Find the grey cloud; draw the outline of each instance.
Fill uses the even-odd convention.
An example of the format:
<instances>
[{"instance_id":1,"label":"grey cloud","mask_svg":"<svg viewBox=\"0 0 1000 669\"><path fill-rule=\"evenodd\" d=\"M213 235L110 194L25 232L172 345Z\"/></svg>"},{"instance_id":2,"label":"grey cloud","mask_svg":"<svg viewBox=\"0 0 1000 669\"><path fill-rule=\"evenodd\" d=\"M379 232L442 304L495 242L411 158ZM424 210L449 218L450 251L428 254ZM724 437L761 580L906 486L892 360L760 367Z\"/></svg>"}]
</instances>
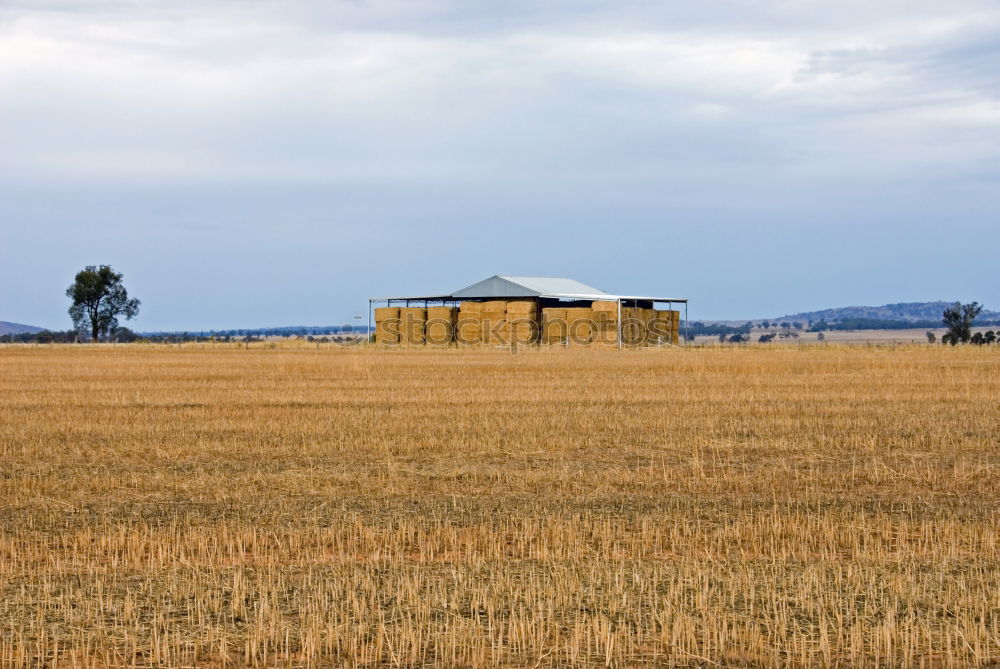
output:
<instances>
[{"instance_id":1,"label":"grey cloud","mask_svg":"<svg viewBox=\"0 0 1000 669\"><path fill-rule=\"evenodd\" d=\"M879 293L883 273L911 277L915 293L937 287L925 268L935 247L977 240L978 249L1000 240L985 228L997 207L998 145L996 10L987 2L779 2L775 3L529 2L199 2L6 2L0 11L0 82L0 280L8 284L32 265L55 275L71 266L122 258L149 293L146 328L253 325L260 314L234 297L242 279L252 283L275 322L329 322L328 313L349 313L366 291L389 292L418 275L430 291L495 271L567 273L627 290L629 282L693 294L705 315L776 313L839 303L837 286L798 278L786 287L787 271L835 273L840 264L825 248L852 256L851 302L869 285L872 301L927 297ZM7 297L0 319L48 323L62 312L58 291L45 300ZM203 305L172 303L165 279L175 267L188 272L191 289L208 273ZM752 281L732 280L752 270L780 292L760 294ZM950 278L952 292L983 282L976 267L966 276ZM365 264L375 256L396 269L372 277ZM868 239L891 251L882 268ZM449 257L429 270L428 258Z\"/></svg>"}]
</instances>

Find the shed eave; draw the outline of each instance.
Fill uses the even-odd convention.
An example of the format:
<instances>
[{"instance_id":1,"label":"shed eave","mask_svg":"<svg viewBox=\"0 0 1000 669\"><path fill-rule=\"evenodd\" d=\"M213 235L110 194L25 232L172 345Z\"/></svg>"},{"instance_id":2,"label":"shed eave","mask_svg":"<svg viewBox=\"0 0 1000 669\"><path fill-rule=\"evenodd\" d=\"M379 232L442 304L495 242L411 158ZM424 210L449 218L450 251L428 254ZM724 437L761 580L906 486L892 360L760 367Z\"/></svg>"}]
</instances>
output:
<instances>
[{"instance_id":1,"label":"shed eave","mask_svg":"<svg viewBox=\"0 0 1000 669\"><path fill-rule=\"evenodd\" d=\"M602 293L602 294L551 293L550 293L540 295L537 297L557 299L569 299L599 301L635 300L642 301L687 303L687 298L679 298L648 296L620 295Z\"/></svg>"},{"instance_id":2,"label":"shed eave","mask_svg":"<svg viewBox=\"0 0 1000 669\"><path fill-rule=\"evenodd\" d=\"M411 301L456 301L457 299L450 295L444 295L442 296L394 296L372 297L368 299L372 302L393 301L413 300Z\"/></svg>"},{"instance_id":3,"label":"shed eave","mask_svg":"<svg viewBox=\"0 0 1000 669\"><path fill-rule=\"evenodd\" d=\"M544 293L540 294L512 295L503 296L504 299L514 298L525 299L535 299L539 298L573 300L607 301L628 300L687 303L687 298L649 296L619 295L603 293L596 294L586 293ZM368 298L373 302L398 301L453 301L498 299L493 296L483 296L479 297L446 295L438 295L436 296L386 296Z\"/></svg>"}]
</instances>

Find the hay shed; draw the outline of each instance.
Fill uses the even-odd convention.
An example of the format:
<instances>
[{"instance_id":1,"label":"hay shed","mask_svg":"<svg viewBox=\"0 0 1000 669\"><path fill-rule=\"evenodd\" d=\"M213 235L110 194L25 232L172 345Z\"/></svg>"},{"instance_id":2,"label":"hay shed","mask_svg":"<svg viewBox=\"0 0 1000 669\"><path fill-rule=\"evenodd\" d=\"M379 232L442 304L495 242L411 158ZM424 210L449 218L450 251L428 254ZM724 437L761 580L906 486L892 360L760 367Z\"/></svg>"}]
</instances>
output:
<instances>
[{"instance_id":1,"label":"hay shed","mask_svg":"<svg viewBox=\"0 0 1000 669\"><path fill-rule=\"evenodd\" d=\"M586 309L603 310L612 323L618 323L613 334L618 347L622 346L622 318L641 310L653 310L657 305L666 306L666 310L673 311L675 306L683 305L683 329L687 332L687 298L609 293L573 279L558 277L495 275L446 294L429 295L373 297L369 299L369 332L372 332L372 313L376 307L402 308L421 307L425 309L435 306L452 307L481 303L484 310L490 310L490 304L497 304L502 301L519 302L532 302L535 306L535 319L540 323L544 311L548 309L573 310Z\"/></svg>"}]
</instances>

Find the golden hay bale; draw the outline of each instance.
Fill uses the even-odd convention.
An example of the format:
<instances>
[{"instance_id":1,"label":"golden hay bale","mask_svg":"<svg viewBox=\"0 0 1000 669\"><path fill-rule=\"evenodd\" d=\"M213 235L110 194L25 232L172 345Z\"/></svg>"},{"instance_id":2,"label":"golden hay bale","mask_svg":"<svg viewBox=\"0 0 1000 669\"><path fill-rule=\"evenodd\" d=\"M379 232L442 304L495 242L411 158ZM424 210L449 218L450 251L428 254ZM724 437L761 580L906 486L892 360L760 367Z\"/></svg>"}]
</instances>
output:
<instances>
[{"instance_id":1,"label":"golden hay bale","mask_svg":"<svg viewBox=\"0 0 1000 669\"><path fill-rule=\"evenodd\" d=\"M436 319L455 320L458 311L453 307L439 306L441 307L429 307L427 310L427 316L428 320Z\"/></svg>"},{"instance_id":2,"label":"golden hay bale","mask_svg":"<svg viewBox=\"0 0 1000 669\"><path fill-rule=\"evenodd\" d=\"M460 304L460 311L461 313L470 315L483 313L483 303L467 301Z\"/></svg>"},{"instance_id":3,"label":"golden hay bale","mask_svg":"<svg viewBox=\"0 0 1000 669\"><path fill-rule=\"evenodd\" d=\"M481 303L483 312L487 312L494 313L498 312L502 313L506 313L506 308L507 302L503 300L489 300Z\"/></svg>"},{"instance_id":4,"label":"golden hay bale","mask_svg":"<svg viewBox=\"0 0 1000 669\"><path fill-rule=\"evenodd\" d=\"M671 342L671 322L669 318L669 312L657 311L656 316L649 324L649 335L648 339L650 343L662 344Z\"/></svg>"},{"instance_id":5,"label":"golden hay bale","mask_svg":"<svg viewBox=\"0 0 1000 669\"><path fill-rule=\"evenodd\" d=\"M379 344L390 344L394 345L400 342L402 326L399 316L399 307L379 307L374 310L375 322L375 341Z\"/></svg>"},{"instance_id":6,"label":"golden hay bale","mask_svg":"<svg viewBox=\"0 0 1000 669\"><path fill-rule=\"evenodd\" d=\"M593 328L594 332L617 332L618 328L618 320L602 319L596 319L593 324Z\"/></svg>"},{"instance_id":7,"label":"golden hay bale","mask_svg":"<svg viewBox=\"0 0 1000 669\"><path fill-rule=\"evenodd\" d=\"M394 345L400 343L400 327L398 319L392 318L380 321L376 321L375 336L376 334L376 343L381 344L390 344Z\"/></svg>"},{"instance_id":8,"label":"golden hay bale","mask_svg":"<svg viewBox=\"0 0 1000 669\"><path fill-rule=\"evenodd\" d=\"M533 301L521 300L523 301L511 301L506 303L506 313L509 315L513 314L520 315L534 315L536 311L536 303Z\"/></svg>"},{"instance_id":9,"label":"golden hay bale","mask_svg":"<svg viewBox=\"0 0 1000 669\"><path fill-rule=\"evenodd\" d=\"M550 325L544 328L541 340L543 343L550 344L563 344L566 340L566 327L564 323L554 325Z\"/></svg>"},{"instance_id":10,"label":"golden hay bale","mask_svg":"<svg viewBox=\"0 0 1000 669\"><path fill-rule=\"evenodd\" d=\"M621 339L623 344L631 346L645 345L647 337L648 327L642 308L632 307L622 307Z\"/></svg>"},{"instance_id":11,"label":"golden hay bale","mask_svg":"<svg viewBox=\"0 0 1000 669\"><path fill-rule=\"evenodd\" d=\"M571 343L581 345L585 345L591 343L593 336L594 321L592 309L588 307L582 308L574 308L566 308L567 334Z\"/></svg>"},{"instance_id":12,"label":"golden hay bale","mask_svg":"<svg viewBox=\"0 0 1000 669\"><path fill-rule=\"evenodd\" d=\"M505 334L508 342L527 343L537 341L540 328L538 323L534 317L534 310L530 313L521 314L513 313L508 313L503 328Z\"/></svg>"},{"instance_id":13,"label":"golden hay bale","mask_svg":"<svg viewBox=\"0 0 1000 669\"><path fill-rule=\"evenodd\" d=\"M496 311L495 303L484 303L490 306L490 309L483 312L481 316L481 342L489 344L503 345L509 343L509 329L505 312L500 311Z\"/></svg>"},{"instance_id":14,"label":"golden hay bale","mask_svg":"<svg viewBox=\"0 0 1000 669\"><path fill-rule=\"evenodd\" d=\"M456 330L456 341L461 345L475 345L482 343L482 332L481 323L477 320L464 318L460 317L457 323Z\"/></svg>"},{"instance_id":15,"label":"golden hay bale","mask_svg":"<svg viewBox=\"0 0 1000 669\"><path fill-rule=\"evenodd\" d=\"M538 342L539 332L539 328L537 323L532 321L527 322L512 324L509 331L509 341L521 344L526 344Z\"/></svg>"},{"instance_id":16,"label":"golden hay bale","mask_svg":"<svg viewBox=\"0 0 1000 669\"><path fill-rule=\"evenodd\" d=\"M401 343L411 346L418 346L423 345L426 343L423 332L409 332L405 333Z\"/></svg>"},{"instance_id":17,"label":"golden hay bale","mask_svg":"<svg viewBox=\"0 0 1000 669\"><path fill-rule=\"evenodd\" d=\"M657 343L658 339L657 332L657 313L655 309L651 308L642 308L642 318L645 328L645 340L647 344Z\"/></svg>"},{"instance_id":18,"label":"golden hay bale","mask_svg":"<svg viewBox=\"0 0 1000 669\"><path fill-rule=\"evenodd\" d=\"M423 322L414 322L410 325L404 325L401 332L401 342L408 345L423 345L425 342L425 331Z\"/></svg>"},{"instance_id":19,"label":"golden hay bale","mask_svg":"<svg viewBox=\"0 0 1000 669\"><path fill-rule=\"evenodd\" d=\"M427 312L428 318L425 329L425 342L430 345L442 346L452 343L455 337L455 323L457 311L454 307L440 306L438 307L428 307Z\"/></svg>"},{"instance_id":20,"label":"golden hay bale","mask_svg":"<svg viewBox=\"0 0 1000 669\"><path fill-rule=\"evenodd\" d=\"M663 320L668 322L672 322L678 316L680 312L675 311L671 310L657 310L656 315L657 319Z\"/></svg>"},{"instance_id":21,"label":"golden hay bale","mask_svg":"<svg viewBox=\"0 0 1000 669\"><path fill-rule=\"evenodd\" d=\"M504 316L498 316L488 317L484 316L482 323L481 339L485 344L504 345L509 344L510 338L510 327Z\"/></svg>"},{"instance_id":22,"label":"golden hay bale","mask_svg":"<svg viewBox=\"0 0 1000 669\"><path fill-rule=\"evenodd\" d=\"M567 333L566 309L560 308L546 308L542 310L542 341L550 344L564 342Z\"/></svg>"},{"instance_id":23,"label":"golden hay bale","mask_svg":"<svg viewBox=\"0 0 1000 669\"><path fill-rule=\"evenodd\" d=\"M453 320L443 319L432 319L427 321L425 333L425 341L428 345L443 346L451 344L455 339L455 332Z\"/></svg>"},{"instance_id":24,"label":"golden hay bale","mask_svg":"<svg viewBox=\"0 0 1000 669\"><path fill-rule=\"evenodd\" d=\"M426 321L427 315L427 309L422 307L404 307L399 309L399 318L405 322L409 321Z\"/></svg>"},{"instance_id":25,"label":"golden hay bale","mask_svg":"<svg viewBox=\"0 0 1000 669\"><path fill-rule=\"evenodd\" d=\"M641 318L641 313L639 309L635 307L623 305L621 309L621 316L623 320Z\"/></svg>"},{"instance_id":26,"label":"golden hay bale","mask_svg":"<svg viewBox=\"0 0 1000 669\"><path fill-rule=\"evenodd\" d=\"M598 312L609 312L617 314L618 305L618 301L593 301L591 307L595 313Z\"/></svg>"},{"instance_id":27,"label":"golden hay bale","mask_svg":"<svg viewBox=\"0 0 1000 669\"><path fill-rule=\"evenodd\" d=\"M401 334L400 339L403 344L412 345L421 345L425 343L425 327L427 310L423 307L402 307L399 311L400 330Z\"/></svg>"},{"instance_id":28,"label":"golden hay bale","mask_svg":"<svg viewBox=\"0 0 1000 669\"><path fill-rule=\"evenodd\" d=\"M592 335L592 343L596 345L617 345L618 339L618 333L617 322L604 321L596 323Z\"/></svg>"}]
</instances>

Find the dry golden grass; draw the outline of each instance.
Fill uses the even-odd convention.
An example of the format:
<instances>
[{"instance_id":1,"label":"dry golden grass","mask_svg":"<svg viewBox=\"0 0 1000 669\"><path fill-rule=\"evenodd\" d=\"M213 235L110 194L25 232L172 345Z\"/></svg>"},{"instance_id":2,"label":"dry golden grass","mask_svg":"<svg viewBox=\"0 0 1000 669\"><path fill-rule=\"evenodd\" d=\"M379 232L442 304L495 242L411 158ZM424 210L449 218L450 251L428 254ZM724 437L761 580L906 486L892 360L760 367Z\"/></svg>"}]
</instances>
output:
<instances>
[{"instance_id":1,"label":"dry golden grass","mask_svg":"<svg viewBox=\"0 0 1000 669\"><path fill-rule=\"evenodd\" d=\"M200 347L4 347L0 356L0 666L579 666L985 666L1000 659L1000 354L993 350L951 347L652 350L408 351L208 346Z\"/></svg>"}]
</instances>

